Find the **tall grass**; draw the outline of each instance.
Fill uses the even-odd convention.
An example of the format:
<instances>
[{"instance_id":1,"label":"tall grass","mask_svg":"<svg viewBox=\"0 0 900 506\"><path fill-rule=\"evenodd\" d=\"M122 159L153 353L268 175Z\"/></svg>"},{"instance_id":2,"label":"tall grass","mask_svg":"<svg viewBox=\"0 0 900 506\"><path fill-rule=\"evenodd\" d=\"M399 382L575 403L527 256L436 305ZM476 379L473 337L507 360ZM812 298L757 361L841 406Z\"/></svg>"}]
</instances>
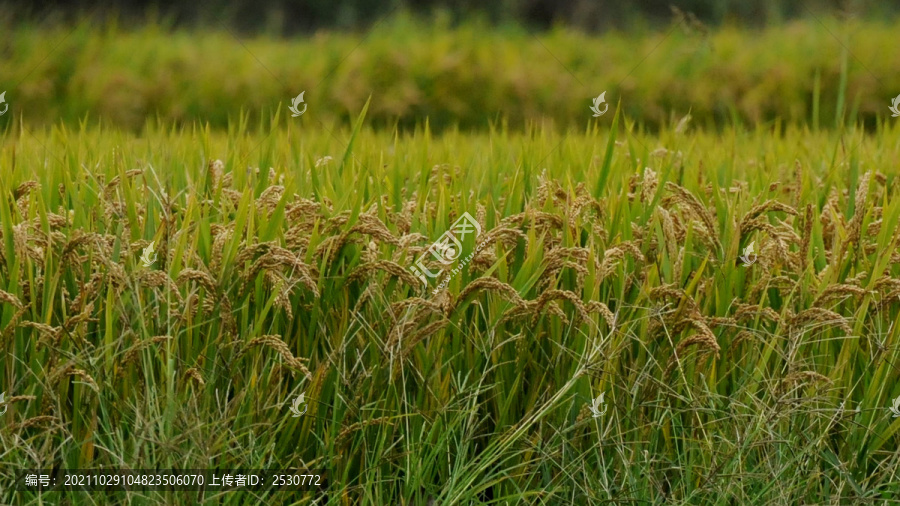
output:
<instances>
[{"instance_id":1,"label":"tall grass","mask_svg":"<svg viewBox=\"0 0 900 506\"><path fill-rule=\"evenodd\" d=\"M244 110L253 118L269 116L276 108L304 90L309 115L327 124L343 121L349 111L358 112L369 96L373 98L368 116L370 125L413 129L427 117L433 128L487 129L503 121L515 129L534 122L551 122L561 128L576 127L594 97L606 90L612 103L621 99L628 116L655 130L690 112L698 126L722 126L738 121L751 125L765 125L776 120L797 124L839 124L845 112L835 106L856 107L859 119L872 131L878 117L887 117L890 98L900 93L900 64L895 56L898 21L847 21L818 17L759 30L725 27L712 32L674 22L662 32L611 33L594 37L563 29L536 34L522 28L491 29L473 22L452 28L440 20L427 24L400 15L378 23L371 32L352 34L323 31L308 39L245 35L215 28L197 32L172 29L152 24L135 28L86 20L79 26L25 25L0 21L0 42L7 56L0 60L0 89L6 90L12 112L0 118L0 126L21 116L30 124L74 123L87 117L136 131L151 117L190 126L195 120L223 128Z\"/></svg>"},{"instance_id":2,"label":"tall grass","mask_svg":"<svg viewBox=\"0 0 900 506\"><path fill-rule=\"evenodd\" d=\"M422 127L403 135L361 126L329 132L275 116L264 130L249 130L244 117L223 132L197 127L181 129L148 125L142 136L107 128L10 129L0 145L0 252L1 389L14 396L0 430L0 479L23 467L311 468L328 472L328 489L252 498L239 494L200 498L203 503L241 504L247 501L358 504L583 504L610 502L783 504L890 501L900 490L896 477L899 421L886 409L900 392L896 365L900 284L897 184L898 126L882 123L871 137L850 126L845 132L732 128L717 134L664 128L656 137L622 127L559 134L550 129L434 136ZM436 295L424 290L407 267L465 211L476 217L490 246ZM198 498L158 492L117 497L71 496L74 503L101 501L188 503ZM2 489L0 503L61 502L57 492L39 498ZM303 418L290 417L289 403L303 392L310 406ZM138 259L152 240L161 255L148 269ZM587 406L603 392L608 409L594 419ZM737 259L752 241L758 258L749 268Z\"/></svg>"}]
</instances>

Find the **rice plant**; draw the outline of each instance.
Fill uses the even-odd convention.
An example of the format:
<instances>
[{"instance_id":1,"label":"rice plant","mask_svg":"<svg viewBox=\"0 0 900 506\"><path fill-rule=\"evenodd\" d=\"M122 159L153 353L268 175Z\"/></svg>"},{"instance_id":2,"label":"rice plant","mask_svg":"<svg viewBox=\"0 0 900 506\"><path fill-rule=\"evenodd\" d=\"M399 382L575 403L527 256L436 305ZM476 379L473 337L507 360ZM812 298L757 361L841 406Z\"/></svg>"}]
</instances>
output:
<instances>
[{"instance_id":1,"label":"rice plant","mask_svg":"<svg viewBox=\"0 0 900 506\"><path fill-rule=\"evenodd\" d=\"M891 501L900 490L896 477L900 421L888 409L897 395L900 274L897 124L881 122L874 133L732 127L716 134L673 124L651 135L616 116L610 129L593 122L587 130L432 134L424 124L407 133L368 128L364 108L353 128L326 131L271 116L265 129L251 131L242 119L223 131L149 124L141 134L100 127L29 130L10 126L0 145L0 306L1 377L8 396L0 436L0 478L8 481L19 468L299 468L325 471L329 484L299 493L201 495L203 503L434 504L595 504L615 502L694 504L781 504ZM464 240L460 258L481 249L436 292L437 279L424 284L409 268L464 212L476 218L482 233ZM198 501L197 493L125 492L104 496L73 492L71 502L182 503ZM29 504L63 502L62 493L28 494L1 490L2 503ZM298 418L288 409L301 393L309 409Z\"/></svg>"}]
</instances>

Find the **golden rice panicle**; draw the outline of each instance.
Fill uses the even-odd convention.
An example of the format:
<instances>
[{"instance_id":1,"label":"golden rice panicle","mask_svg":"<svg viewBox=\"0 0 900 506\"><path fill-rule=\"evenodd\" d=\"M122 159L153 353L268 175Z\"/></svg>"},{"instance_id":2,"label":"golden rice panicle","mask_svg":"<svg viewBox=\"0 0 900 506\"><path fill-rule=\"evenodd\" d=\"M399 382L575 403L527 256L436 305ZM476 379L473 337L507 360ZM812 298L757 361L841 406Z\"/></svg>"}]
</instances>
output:
<instances>
[{"instance_id":1,"label":"golden rice panicle","mask_svg":"<svg viewBox=\"0 0 900 506\"><path fill-rule=\"evenodd\" d=\"M578 295L569 290L561 290L556 289L544 291L538 298L536 306L534 309L535 314L541 313L544 307L554 300L567 300L574 305L578 317L584 321L590 320L590 316L584 303Z\"/></svg>"},{"instance_id":2,"label":"golden rice panicle","mask_svg":"<svg viewBox=\"0 0 900 506\"><path fill-rule=\"evenodd\" d=\"M547 169L544 168L538 178L538 184L534 196L535 207L543 207L551 191L551 186L553 183L547 173Z\"/></svg>"},{"instance_id":3,"label":"golden rice panicle","mask_svg":"<svg viewBox=\"0 0 900 506\"><path fill-rule=\"evenodd\" d=\"M797 258L789 249L787 242L780 235L775 235L769 240L764 242L760 249L759 258L761 265L768 269L770 269L777 265L786 265L789 271L797 270L799 264Z\"/></svg>"},{"instance_id":4,"label":"golden rice panicle","mask_svg":"<svg viewBox=\"0 0 900 506\"><path fill-rule=\"evenodd\" d=\"M525 301L520 304L509 309L503 314L499 321L501 323L530 316L531 325L536 324L537 320L541 317L544 311L559 318L564 325L569 325L569 320L565 313L555 301L545 301L543 307L539 307L539 300Z\"/></svg>"},{"instance_id":5,"label":"golden rice panicle","mask_svg":"<svg viewBox=\"0 0 900 506\"><path fill-rule=\"evenodd\" d=\"M641 263L645 262L646 259L638 247L630 241L625 241L605 251L602 262L597 266L598 276L598 280L602 282L606 278L614 271L619 261L629 257Z\"/></svg>"},{"instance_id":6,"label":"golden rice panicle","mask_svg":"<svg viewBox=\"0 0 900 506\"><path fill-rule=\"evenodd\" d=\"M184 375L185 379L189 379L195 381L199 386L203 387L206 383L201 374L198 368L193 367L186 370Z\"/></svg>"},{"instance_id":7,"label":"golden rice panicle","mask_svg":"<svg viewBox=\"0 0 900 506\"><path fill-rule=\"evenodd\" d=\"M746 330L741 330L733 338L726 354L725 360L734 360L734 354L738 349L739 345L747 341L757 341L757 337L751 332Z\"/></svg>"},{"instance_id":8,"label":"golden rice panicle","mask_svg":"<svg viewBox=\"0 0 900 506\"><path fill-rule=\"evenodd\" d=\"M257 243L247 246L242 244L242 245L234 259L234 263L238 265L244 264L244 263L255 259L259 255L266 253L273 247L277 245L274 241L269 241L265 242Z\"/></svg>"},{"instance_id":9,"label":"golden rice panicle","mask_svg":"<svg viewBox=\"0 0 900 506\"><path fill-rule=\"evenodd\" d=\"M517 291L510 285L491 277L480 277L468 284L458 295L454 304L454 308L457 307L471 294L478 291L495 291L511 302L517 305L522 305L524 301Z\"/></svg>"},{"instance_id":10,"label":"golden rice panicle","mask_svg":"<svg viewBox=\"0 0 900 506\"><path fill-rule=\"evenodd\" d=\"M410 286L417 287L421 285L421 281L407 269L395 262L387 260L379 260L361 265L355 269L349 276L348 280L358 280L366 282L370 282L374 276L372 273L376 271L381 271L399 279Z\"/></svg>"},{"instance_id":11,"label":"golden rice panicle","mask_svg":"<svg viewBox=\"0 0 900 506\"><path fill-rule=\"evenodd\" d=\"M486 207L480 202L476 204L476 214L475 218L477 222L481 227L482 230L486 230L487 227L486 222L486 218L487 212Z\"/></svg>"},{"instance_id":12,"label":"golden rice panicle","mask_svg":"<svg viewBox=\"0 0 900 506\"><path fill-rule=\"evenodd\" d=\"M900 292L900 279L894 278L887 274L885 274L878 279L873 286L874 291L881 294L882 298L882 303L887 304L898 301L897 297Z\"/></svg>"},{"instance_id":13,"label":"golden rice panicle","mask_svg":"<svg viewBox=\"0 0 900 506\"><path fill-rule=\"evenodd\" d=\"M445 309L440 303L427 299L419 297L411 297L393 303L389 306L381 318L386 321L395 321L398 315L402 314L409 308L416 308L421 307L435 313L440 314L444 313Z\"/></svg>"},{"instance_id":14,"label":"golden rice panicle","mask_svg":"<svg viewBox=\"0 0 900 506\"><path fill-rule=\"evenodd\" d=\"M543 232L549 232L553 230L563 230L564 224L563 218L555 214L547 212L535 210L531 210L528 215L531 219L531 223Z\"/></svg>"},{"instance_id":15,"label":"golden rice panicle","mask_svg":"<svg viewBox=\"0 0 900 506\"><path fill-rule=\"evenodd\" d=\"M96 392L100 391L99 387L96 382L92 376L82 369L74 368L68 372L68 376L77 376L89 386Z\"/></svg>"},{"instance_id":16,"label":"golden rice panicle","mask_svg":"<svg viewBox=\"0 0 900 506\"><path fill-rule=\"evenodd\" d=\"M665 375L669 373L681 357L685 349L689 347L695 346L699 347L701 354L714 354L717 359L719 357L720 347L715 336L709 328L701 321L693 317L689 317L681 322L694 328L697 332L686 339L681 341L676 347L674 354L667 367Z\"/></svg>"},{"instance_id":17,"label":"golden rice panicle","mask_svg":"<svg viewBox=\"0 0 900 506\"><path fill-rule=\"evenodd\" d=\"M325 267L329 267L343 247L347 243L352 231L348 230L338 235L333 235L325 237L317 246L314 252L315 257L322 259Z\"/></svg>"},{"instance_id":18,"label":"golden rice panicle","mask_svg":"<svg viewBox=\"0 0 900 506\"><path fill-rule=\"evenodd\" d=\"M849 242L859 245L859 243L862 226L862 222L867 210L868 193L870 180L872 173L868 171L861 177L854 199L855 204L853 216L848 224L848 232Z\"/></svg>"},{"instance_id":19,"label":"golden rice panicle","mask_svg":"<svg viewBox=\"0 0 900 506\"><path fill-rule=\"evenodd\" d=\"M219 301L221 308L220 314L223 325L223 331L227 334L233 336L237 334L237 322L233 314L233 308L230 300L226 293L220 295Z\"/></svg>"},{"instance_id":20,"label":"golden rice panicle","mask_svg":"<svg viewBox=\"0 0 900 506\"><path fill-rule=\"evenodd\" d=\"M536 325L545 310L550 315L558 317L561 321L563 325L569 325L570 321L565 313L556 301L551 301L540 309L539 310L537 301L529 303L530 311L532 316L531 321L532 326Z\"/></svg>"},{"instance_id":21,"label":"golden rice panicle","mask_svg":"<svg viewBox=\"0 0 900 506\"><path fill-rule=\"evenodd\" d=\"M28 180L18 185L14 190L14 200L18 200L26 196L31 193L33 189L38 189L41 187L40 183L34 180Z\"/></svg>"},{"instance_id":22,"label":"golden rice panicle","mask_svg":"<svg viewBox=\"0 0 900 506\"><path fill-rule=\"evenodd\" d=\"M35 400L37 396L31 395L21 395L17 396L11 396L4 402L8 405L19 402L30 401Z\"/></svg>"},{"instance_id":23,"label":"golden rice panicle","mask_svg":"<svg viewBox=\"0 0 900 506\"><path fill-rule=\"evenodd\" d=\"M183 303L183 298L176 283L171 279L165 271L159 270L141 270L138 275L138 282L143 286L151 288L156 288L165 287L169 290L165 293L175 296L179 303Z\"/></svg>"},{"instance_id":24,"label":"golden rice panicle","mask_svg":"<svg viewBox=\"0 0 900 506\"><path fill-rule=\"evenodd\" d=\"M372 212L358 215L358 223L351 228L352 232L371 236L372 238L384 243L395 245L399 245L399 241L388 228L386 224L377 217L374 209Z\"/></svg>"},{"instance_id":25,"label":"golden rice panicle","mask_svg":"<svg viewBox=\"0 0 900 506\"><path fill-rule=\"evenodd\" d=\"M356 422L342 430L335 439L334 446L336 448L342 447L348 439L350 435L357 431L373 425L387 424L391 425L389 417L382 417L374 419L368 420L360 422Z\"/></svg>"},{"instance_id":26,"label":"golden rice panicle","mask_svg":"<svg viewBox=\"0 0 900 506\"><path fill-rule=\"evenodd\" d=\"M165 342L171 340L173 336L164 335L156 336L139 342L129 348L125 353L121 364L124 366L135 360L140 352L151 345Z\"/></svg>"},{"instance_id":27,"label":"golden rice panicle","mask_svg":"<svg viewBox=\"0 0 900 506\"><path fill-rule=\"evenodd\" d=\"M799 208L799 207L803 201L802 198L802 194L803 184L802 184L804 172L803 167L799 159L795 159L795 171L794 169L795 181L793 190L794 201L794 205Z\"/></svg>"},{"instance_id":28,"label":"golden rice panicle","mask_svg":"<svg viewBox=\"0 0 900 506\"><path fill-rule=\"evenodd\" d=\"M703 223L707 235L715 246L717 251L721 251L721 244L715 219L708 209L701 203L699 199L686 189L672 182L666 182L665 187L672 195L665 199L678 204L682 204L697 218Z\"/></svg>"},{"instance_id":29,"label":"golden rice panicle","mask_svg":"<svg viewBox=\"0 0 900 506\"><path fill-rule=\"evenodd\" d=\"M537 305L533 302L525 301L523 304L507 309L503 314L498 322L500 324L528 316L532 315L532 309Z\"/></svg>"},{"instance_id":30,"label":"golden rice panicle","mask_svg":"<svg viewBox=\"0 0 900 506\"><path fill-rule=\"evenodd\" d=\"M406 358L413 350L416 345L447 326L451 320L444 318L439 320L432 322L424 327L406 341L406 344L401 352L401 358Z\"/></svg>"},{"instance_id":31,"label":"golden rice panicle","mask_svg":"<svg viewBox=\"0 0 900 506\"><path fill-rule=\"evenodd\" d=\"M218 287L216 282L210 274L196 269L186 268L181 271L176 278L176 283L180 285L192 281L196 282L206 290L210 294L216 294L218 291Z\"/></svg>"},{"instance_id":32,"label":"golden rice panicle","mask_svg":"<svg viewBox=\"0 0 900 506\"><path fill-rule=\"evenodd\" d=\"M92 376L82 369L76 368L74 363L70 362L65 365L52 372L48 376L48 380L52 382L60 382L64 378L75 376L81 379L92 389L96 392L99 392L99 388L96 382Z\"/></svg>"},{"instance_id":33,"label":"golden rice panicle","mask_svg":"<svg viewBox=\"0 0 900 506\"><path fill-rule=\"evenodd\" d=\"M12 317L0 334L0 340L9 339L14 332L17 327L19 321L31 307L27 306L23 306L15 311Z\"/></svg>"},{"instance_id":34,"label":"golden rice panicle","mask_svg":"<svg viewBox=\"0 0 900 506\"><path fill-rule=\"evenodd\" d=\"M43 248L34 245L35 237L30 232L32 227L27 222L12 226L12 234L15 254L19 257L26 257L36 262L43 262L44 254Z\"/></svg>"},{"instance_id":35,"label":"golden rice panicle","mask_svg":"<svg viewBox=\"0 0 900 506\"><path fill-rule=\"evenodd\" d=\"M764 317L776 323L781 321L781 317L775 310L770 307L761 308L759 305L741 304L740 303L735 305L736 309L732 317L738 322L752 319L758 316Z\"/></svg>"},{"instance_id":36,"label":"golden rice panicle","mask_svg":"<svg viewBox=\"0 0 900 506\"><path fill-rule=\"evenodd\" d=\"M626 197L629 202L633 202L637 195L636 192L638 185L638 174L633 174L628 178Z\"/></svg>"},{"instance_id":37,"label":"golden rice panicle","mask_svg":"<svg viewBox=\"0 0 900 506\"><path fill-rule=\"evenodd\" d=\"M274 301L274 306L281 309L285 312L285 316L287 320L293 320L293 310L290 298L292 292L291 285L286 285L281 277L270 271L265 273L265 278L269 287L273 290L277 290Z\"/></svg>"},{"instance_id":38,"label":"golden rice panicle","mask_svg":"<svg viewBox=\"0 0 900 506\"><path fill-rule=\"evenodd\" d=\"M666 252L673 265L673 279L681 279L681 266L683 263L683 250L680 246L679 236L672 215L663 207L657 205L657 213L661 222L665 245Z\"/></svg>"},{"instance_id":39,"label":"golden rice panicle","mask_svg":"<svg viewBox=\"0 0 900 506\"><path fill-rule=\"evenodd\" d=\"M775 200L768 200L760 204L756 205L742 217L739 227L743 235L745 228L749 228L749 224L767 212L783 212L796 217L799 214L796 209L788 205Z\"/></svg>"},{"instance_id":40,"label":"golden rice panicle","mask_svg":"<svg viewBox=\"0 0 900 506\"><path fill-rule=\"evenodd\" d=\"M231 239L233 232L233 225L224 226L220 225L215 227L211 226L211 232L214 238L211 253L210 268L211 272L219 272L221 269L221 265L226 242Z\"/></svg>"},{"instance_id":41,"label":"golden rice panicle","mask_svg":"<svg viewBox=\"0 0 900 506\"><path fill-rule=\"evenodd\" d=\"M577 276L576 281L576 285L580 288L583 284L583 278L588 273L588 269L584 264L588 262L590 258L590 252L587 248L575 247L557 247L550 250L544 258L543 261L545 265L542 285L548 286L553 282L558 274L562 269L567 268L574 270Z\"/></svg>"},{"instance_id":42,"label":"golden rice panicle","mask_svg":"<svg viewBox=\"0 0 900 506\"><path fill-rule=\"evenodd\" d=\"M808 258L810 254L809 249L812 235L813 219L813 204L810 203L806 205L803 221L803 232L801 238L799 253L800 263L800 270L802 271L806 269Z\"/></svg>"},{"instance_id":43,"label":"golden rice panicle","mask_svg":"<svg viewBox=\"0 0 900 506\"><path fill-rule=\"evenodd\" d=\"M38 343L44 345L48 343L58 344L58 340L61 335L62 328L31 321L23 321L18 324L20 327L31 328L35 329L39 333Z\"/></svg>"},{"instance_id":44,"label":"golden rice panicle","mask_svg":"<svg viewBox=\"0 0 900 506\"><path fill-rule=\"evenodd\" d=\"M583 182L579 182L575 190L576 198L572 200L569 209L570 216L574 218L579 217L586 221L592 221L592 210L598 221L602 218L602 213L598 208L600 207L596 200L587 191Z\"/></svg>"},{"instance_id":45,"label":"golden rice panicle","mask_svg":"<svg viewBox=\"0 0 900 506\"><path fill-rule=\"evenodd\" d=\"M362 261L365 263L371 263L375 262L379 259L380 253L378 246L374 241L369 241L363 249L362 254Z\"/></svg>"},{"instance_id":46,"label":"golden rice panicle","mask_svg":"<svg viewBox=\"0 0 900 506\"><path fill-rule=\"evenodd\" d=\"M657 173L649 167L645 167L643 175L643 180L641 184L641 201L646 204L650 203L655 195L658 187L659 182Z\"/></svg>"},{"instance_id":47,"label":"golden rice panicle","mask_svg":"<svg viewBox=\"0 0 900 506\"><path fill-rule=\"evenodd\" d=\"M833 242L836 232L838 226L846 230L847 224L840 207L839 198L836 192L833 189L822 209L820 216L820 222L822 226L823 241L827 247Z\"/></svg>"},{"instance_id":48,"label":"golden rice panicle","mask_svg":"<svg viewBox=\"0 0 900 506\"><path fill-rule=\"evenodd\" d=\"M221 160L215 159L217 160L210 161L208 165L208 176L210 185L213 189L217 189L223 180L224 170L224 164Z\"/></svg>"},{"instance_id":49,"label":"golden rice panicle","mask_svg":"<svg viewBox=\"0 0 900 506\"><path fill-rule=\"evenodd\" d=\"M22 303L19 298L12 294L6 291L0 290L0 303L8 304L13 306L18 309L20 309L24 307Z\"/></svg>"},{"instance_id":50,"label":"golden rice panicle","mask_svg":"<svg viewBox=\"0 0 900 506\"><path fill-rule=\"evenodd\" d=\"M253 281L261 271L278 275L282 275L283 270L288 270L292 280L295 274L298 280L318 299L319 291L315 279L318 275L311 266L307 265L292 252L283 248L269 244L264 248L254 248L255 251L266 251L242 275L244 282L243 289L249 289ZM252 258L251 254L245 255L242 251L241 258ZM238 260L238 264L243 263Z\"/></svg>"},{"instance_id":51,"label":"golden rice panicle","mask_svg":"<svg viewBox=\"0 0 900 506\"><path fill-rule=\"evenodd\" d=\"M607 323L610 328L615 328L617 323L615 314L611 311L607 305L598 301L590 301L586 306L587 313L599 313Z\"/></svg>"},{"instance_id":52,"label":"golden rice panicle","mask_svg":"<svg viewBox=\"0 0 900 506\"><path fill-rule=\"evenodd\" d=\"M419 328L420 325L429 319L430 315L426 312L418 312L412 316L412 318L405 317L391 321L391 325L386 342L386 348L390 350L397 349L402 342L406 340L407 335L415 329Z\"/></svg>"},{"instance_id":53,"label":"golden rice panicle","mask_svg":"<svg viewBox=\"0 0 900 506\"><path fill-rule=\"evenodd\" d=\"M848 319L833 311L823 308L813 307L802 311L788 320L789 327L793 330L800 329L809 324L821 323L822 324L836 326L843 330L848 335L852 334L852 328L850 327Z\"/></svg>"},{"instance_id":54,"label":"golden rice panicle","mask_svg":"<svg viewBox=\"0 0 900 506\"><path fill-rule=\"evenodd\" d=\"M322 204L313 200L299 197L295 194L294 199L286 206L285 213L285 220L288 222L302 222L306 223L313 222L318 219L323 217L321 213Z\"/></svg>"},{"instance_id":55,"label":"golden rice panicle","mask_svg":"<svg viewBox=\"0 0 900 506\"><path fill-rule=\"evenodd\" d=\"M369 300L374 298L376 291L381 289L381 287L374 283L369 283L360 295L357 300L353 308L353 313L359 313Z\"/></svg>"},{"instance_id":56,"label":"golden rice panicle","mask_svg":"<svg viewBox=\"0 0 900 506\"><path fill-rule=\"evenodd\" d=\"M831 284L815 299L811 306L822 306L837 299L844 299L852 297L861 297L869 293L867 290L857 286L849 284Z\"/></svg>"},{"instance_id":57,"label":"golden rice panicle","mask_svg":"<svg viewBox=\"0 0 900 506\"><path fill-rule=\"evenodd\" d=\"M258 346L266 346L276 351L283 359L288 366L292 369L301 371L309 380L313 377L303 362L305 359L295 358L288 346L279 335L264 335L250 340L238 354L238 358L242 357L251 348Z\"/></svg>"},{"instance_id":58,"label":"golden rice panicle","mask_svg":"<svg viewBox=\"0 0 900 506\"><path fill-rule=\"evenodd\" d=\"M402 209L398 216L397 223L398 231L402 234L410 234L412 224L418 205L416 198L412 198L404 202ZM403 188L403 193L405 193L406 187Z\"/></svg>"},{"instance_id":59,"label":"golden rice panicle","mask_svg":"<svg viewBox=\"0 0 900 506\"><path fill-rule=\"evenodd\" d=\"M423 243L428 241L428 237L419 233L403 234L398 240L398 246L394 252L392 258L393 261L397 262L404 258L409 258L414 257L425 250L425 246L416 246L415 243Z\"/></svg>"},{"instance_id":60,"label":"golden rice panicle","mask_svg":"<svg viewBox=\"0 0 900 506\"><path fill-rule=\"evenodd\" d=\"M834 384L832 380L826 376L814 371L798 371L788 374L781 382L778 389L778 394L782 395L790 390L795 384L802 383L809 383L820 382L830 385Z\"/></svg>"},{"instance_id":61,"label":"golden rice panicle","mask_svg":"<svg viewBox=\"0 0 900 506\"><path fill-rule=\"evenodd\" d=\"M226 204L225 209L236 210L243 198L244 193L235 190L227 187L222 189L222 195L227 199L222 202ZM231 174L229 173L224 179L230 183L229 178Z\"/></svg>"},{"instance_id":62,"label":"golden rice panicle","mask_svg":"<svg viewBox=\"0 0 900 506\"><path fill-rule=\"evenodd\" d=\"M525 248L528 249L529 242L527 234L516 228L501 225L486 232L478 242L480 245L497 244L501 244L508 248L515 248L520 238L525 244Z\"/></svg>"},{"instance_id":63,"label":"golden rice panicle","mask_svg":"<svg viewBox=\"0 0 900 506\"><path fill-rule=\"evenodd\" d=\"M21 423L17 424L12 424L12 428L15 430L24 430L29 428L46 424L57 420L58 418L56 416L48 415L43 415L41 416L33 417L25 420Z\"/></svg>"},{"instance_id":64,"label":"golden rice panicle","mask_svg":"<svg viewBox=\"0 0 900 506\"><path fill-rule=\"evenodd\" d=\"M278 202L282 199L285 189L283 186L276 185L267 187L256 200L256 206L258 211L267 211L270 213L276 209Z\"/></svg>"},{"instance_id":65,"label":"golden rice panicle","mask_svg":"<svg viewBox=\"0 0 900 506\"><path fill-rule=\"evenodd\" d=\"M488 247L487 242L481 243L482 245L470 262L468 272L470 273L483 272L490 268L497 262L498 258L492 249Z\"/></svg>"}]
</instances>

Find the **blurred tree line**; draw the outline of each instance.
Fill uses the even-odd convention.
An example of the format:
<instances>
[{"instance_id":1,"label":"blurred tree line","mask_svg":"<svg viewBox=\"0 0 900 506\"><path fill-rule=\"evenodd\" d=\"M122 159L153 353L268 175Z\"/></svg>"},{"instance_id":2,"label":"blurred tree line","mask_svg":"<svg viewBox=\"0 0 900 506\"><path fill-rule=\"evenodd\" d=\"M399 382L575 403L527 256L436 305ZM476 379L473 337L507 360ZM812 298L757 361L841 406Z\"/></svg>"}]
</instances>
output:
<instances>
[{"instance_id":1,"label":"blurred tree line","mask_svg":"<svg viewBox=\"0 0 900 506\"><path fill-rule=\"evenodd\" d=\"M86 12L103 15L112 13L121 18L139 20L148 14L168 21L177 26L224 22L242 31L264 30L285 35L313 31L320 28L348 29L367 27L395 11L403 10L427 16L442 14L454 21L477 17L495 24L512 23L523 24L534 29L543 29L559 24L591 32L651 24L666 24L675 16L686 16L696 23L715 25L730 22L750 26L774 23L820 12L851 16L873 17L892 16L900 12L900 2L887 0L573 0L363 0L103 0L38 0L25 4L13 4L16 17L30 19L50 11L78 16Z\"/></svg>"}]
</instances>

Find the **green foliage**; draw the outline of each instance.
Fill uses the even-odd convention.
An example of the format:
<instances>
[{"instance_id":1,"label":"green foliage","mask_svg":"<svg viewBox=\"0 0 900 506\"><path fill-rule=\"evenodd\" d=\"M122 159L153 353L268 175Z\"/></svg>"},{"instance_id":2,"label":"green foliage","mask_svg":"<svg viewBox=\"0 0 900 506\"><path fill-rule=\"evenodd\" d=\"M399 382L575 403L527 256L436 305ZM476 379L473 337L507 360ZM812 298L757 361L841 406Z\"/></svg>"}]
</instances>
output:
<instances>
[{"instance_id":1,"label":"green foliage","mask_svg":"<svg viewBox=\"0 0 900 506\"><path fill-rule=\"evenodd\" d=\"M840 21L824 16L759 30L726 27L709 33L687 22L674 23L656 33L636 32L590 36L562 28L536 34L513 26L492 30L474 21L452 28L440 20L426 24L398 15L375 26L370 33L351 34L322 31L310 37L285 39L268 36L242 36L219 28L195 33L152 25L127 30L111 23L98 28L86 21L75 29L13 25L0 27L0 41L9 56L0 60L0 90L6 90L11 112L0 118L0 127L22 117L29 124L75 123L86 118L138 131L150 117L187 126L196 121L224 128L230 118L249 111L251 118L267 117L303 90L309 107L306 115L329 129L352 118L372 96L367 122L372 125L412 129L426 118L433 129L459 127L486 130L501 123L516 128L538 123L556 124L558 128L577 126L594 97L605 90L612 105L621 100L624 115L651 129L668 126L689 112L697 125L792 123L841 126L844 117L856 117L872 131L878 118L888 117L890 98L900 93L900 59L895 57L897 21Z\"/></svg>"},{"instance_id":2,"label":"green foliage","mask_svg":"<svg viewBox=\"0 0 900 506\"><path fill-rule=\"evenodd\" d=\"M884 124L867 137L851 121L843 133L787 127L778 130L733 128L717 134L665 128L657 135L639 133L624 119L615 133L598 126L563 135L551 131L431 134L424 126L402 135L360 126L379 107L375 97L355 127L325 131L310 117L269 119L269 130L249 131L245 114L223 131L148 126L141 136L106 128L10 130L0 143L1 331L0 389L15 397L0 429L0 479L23 467L313 468L329 473L328 491L262 497L268 505L290 501L341 504L602 503L611 501L686 504L785 504L875 501L897 497L896 452L900 422L886 409L900 392L897 381L900 275L897 123ZM477 217L490 244L438 294L423 290L407 267L465 211ZM261 499L235 494L201 498L202 503L240 504ZM144 493L160 503L196 503L196 495ZM293 419L287 407L303 392L310 406L306 415ZM38 498L1 490L0 503L33 504ZM593 419L587 405L604 392L607 411ZM154 240L159 260L145 268L139 256ZM753 241L758 260L748 267L737 259ZM70 499L79 504L104 499L85 495ZM63 499L50 493L40 500L52 504Z\"/></svg>"}]
</instances>

